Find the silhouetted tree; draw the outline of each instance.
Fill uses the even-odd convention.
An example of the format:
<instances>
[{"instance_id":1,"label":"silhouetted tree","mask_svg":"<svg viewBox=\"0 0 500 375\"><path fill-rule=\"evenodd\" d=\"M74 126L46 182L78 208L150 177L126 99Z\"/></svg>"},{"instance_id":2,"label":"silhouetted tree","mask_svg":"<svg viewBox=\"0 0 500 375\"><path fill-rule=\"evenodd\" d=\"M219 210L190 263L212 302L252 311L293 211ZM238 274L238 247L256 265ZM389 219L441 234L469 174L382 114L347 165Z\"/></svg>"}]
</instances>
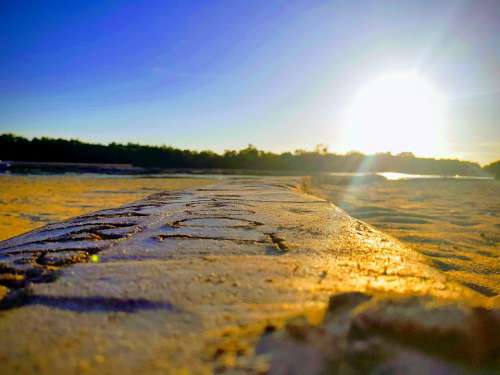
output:
<instances>
[{"instance_id":1,"label":"silhouetted tree","mask_svg":"<svg viewBox=\"0 0 500 375\"><path fill-rule=\"evenodd\" d=\"M484 169L485 170L492 175L497 179L500 179L500 160L498 160L498 161L491 163L485 166Z\"/></svg>"},{"instance_id":2,"label":"silhouetted tree","mask_svg":"<svg viewBox=\"0 0 500 375\"><path fill-rule=\"evenodd\" d=\"M131 143L124 144L112 143L107 145L86 143L78 140L55 139L46 137L29 139L11 134L2 134L0 138L0 159L7 160L45 162L100 163L118 163L150 168L172 168L274 170L310 172L380 172L389 171L420 174L460 175L476 175L484 173L478 164L469 162L447 159L418 158L408 152L395 155L388 153L379 153L375 155L365 155L355 150L343 155L329 152L326 145L317 145L314 151L299 150L277 154L259 150L251 144L239 151L227 150L221 155L208 150L201 151L183 150L168 146L148 146ZM499 167L497 161L484 169L495 174Z\"/></svg>"}]
</instances>

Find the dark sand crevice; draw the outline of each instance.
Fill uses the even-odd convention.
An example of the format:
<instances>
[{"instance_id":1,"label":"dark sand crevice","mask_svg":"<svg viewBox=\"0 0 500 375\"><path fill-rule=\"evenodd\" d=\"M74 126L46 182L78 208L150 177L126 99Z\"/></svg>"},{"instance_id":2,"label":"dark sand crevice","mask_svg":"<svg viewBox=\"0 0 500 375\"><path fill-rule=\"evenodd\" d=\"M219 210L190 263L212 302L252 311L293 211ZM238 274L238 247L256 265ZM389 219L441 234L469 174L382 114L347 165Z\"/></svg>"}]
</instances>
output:
<instances>
[{"instance_id":1,"label":"dark sand crevice","mask_svg":"<svg viewBox=\"0 0 500 375\"><path fill-rule=\"evenodd\" d=\"M40 305L67 311L80 312L115 312L134 313L143 310L160 310L172 312L176 310L171 303L151 301L147 299L117 298L97 296L85 297L62 297L54 296L34 295L24 301L25 305Z\"/></svg>"},{"instance_id":2,"label":"dark sand crevice","mask_svg":"<svg viewBox=\"0 0 500 375\"><path fill-rule=\"evenodd\" d=\"M150 205L149 200L158 198L156 193L140 202L121 208L106 210L73 218L61 223L51 224L24 235L0 242L0 285L9 289L3 296L6 302L1 301L3 308L19 305L11 302L18 299L31 284L53 282L64 268L74 264L87 262L92 256L110 247L116 243L142 231L140 223L148 219L152 215L134 211L138 207L158 207L158 204Z\"/></svg>"},{"instance_id":3,"label":"dark sand crevice","mask_svg":"<svg viewBox=\"0 0 500 375\"><path fill-rule=\"evenodd\" d=\"M475 291L487 297L494 297L498 295L495 291L485 286L469 282L462 282L462 284Z\"/></svg>"}]
</instances>

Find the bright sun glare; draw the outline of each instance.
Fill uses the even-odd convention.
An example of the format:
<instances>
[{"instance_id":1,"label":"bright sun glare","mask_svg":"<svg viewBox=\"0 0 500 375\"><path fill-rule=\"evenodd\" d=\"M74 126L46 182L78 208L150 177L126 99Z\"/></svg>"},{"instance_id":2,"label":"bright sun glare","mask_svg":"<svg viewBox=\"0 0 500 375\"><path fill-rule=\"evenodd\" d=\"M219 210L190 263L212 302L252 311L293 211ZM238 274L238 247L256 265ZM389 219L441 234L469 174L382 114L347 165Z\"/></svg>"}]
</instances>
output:
<instances>
[{"instance_id":1,"label":"bright sun glare","mask_svg":"<svg viewBox=\"0 0 500 375\"><path fill-rule=\"evenodd\" d=\"M347 111L343 122L344 128L343 143L351 149L369 153L385 151L397 152L410 151L420 155L430 155L444 153L446 148L445 129L445 99L425 78L414 72L398 72L384 75L367 84L354 99Z\"/></svg>"}]
</instances>

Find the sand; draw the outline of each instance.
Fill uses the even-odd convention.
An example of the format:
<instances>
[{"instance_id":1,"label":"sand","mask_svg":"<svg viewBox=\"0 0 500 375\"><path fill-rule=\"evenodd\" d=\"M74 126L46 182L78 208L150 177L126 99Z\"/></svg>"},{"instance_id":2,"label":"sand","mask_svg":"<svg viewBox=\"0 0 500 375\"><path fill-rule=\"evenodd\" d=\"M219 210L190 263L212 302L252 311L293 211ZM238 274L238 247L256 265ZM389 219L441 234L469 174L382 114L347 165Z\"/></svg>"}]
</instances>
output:
<instances>
[{"instance_id":1,"label":"sand","mask_svg":"<svg viewBox=\"0 0 500 375\"><path fill-rule=\"evenodd\" d=\"M310 189L312 193L330 200L353 216L366 222L385 232L394 236L426 256L431 264L445 273L450 279L458 282L488 297L496 298L500 294L500 181L487 180L421 179L412 180L382 181L365 184L351 185L332 183L322 183Z\"/></svg>"},{"instance_id":2,"label":"sand","mask_svg":"<svg viewBox=\"0 0 500 375\"><path fill-rule=\"evenodd\" d=\"M179 190L209 184L214 180L198 178L158 178L136 177L105 177L97 175L0 175L0 241L47 224L98 210L115 207L137 200L154 193L167 190Z\"/></svg>"},{"instance_id":3,"label":"sand","mask_svg":"<svg viewBox=\"0 0 500 375\"><path fill-rule=\"evenodd\" d=\"M159 193L119 208L105 210L58 223L0 243L0 283L11 291L0 302L0 373L77 374L312 374L338 373L343 374L379 373L402 374L466 374L470 365L481 374L498 373L500 318L498 310L481 307L490 299L447 279L445 274L426 264L425 258L393 238L353 218L324 200L299 191L296 178L238 179L225 180L215 185L181 191Z\"/></svg>"}]
</instances>

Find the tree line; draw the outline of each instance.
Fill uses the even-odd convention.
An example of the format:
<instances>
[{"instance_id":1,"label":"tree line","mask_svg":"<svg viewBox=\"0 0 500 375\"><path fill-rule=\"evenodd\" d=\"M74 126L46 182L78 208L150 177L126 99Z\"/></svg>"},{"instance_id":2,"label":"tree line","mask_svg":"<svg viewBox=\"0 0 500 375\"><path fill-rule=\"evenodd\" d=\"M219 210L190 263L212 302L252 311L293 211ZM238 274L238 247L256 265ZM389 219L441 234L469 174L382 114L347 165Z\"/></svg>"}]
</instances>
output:
<instances>
[{"instance_id":1,"label":"tree line","mask_svg":"<svg viewBox=\"0 0 500 375\"><path fill-rule=\"evenodd\" d=\"M492 175L497 179L500 180L500 160L493 162L485 166L483 169Z\"/></svg>"},{"instance_id":2,"label":"tree line","mask_svg":"<svg viewBox=\"0 0 500 375\"><path fill-rule=\"evenodd\" d=\"M113 142L108 145L88 143L77 140L58 139L46 137L29 139L12 134L1 134L0 139L0 160L43 162L52 162L124 164L147 168L239 169L270 171L341 172L395 172L419 174L460 175L480 175L484 173L478 163L449 159L419 158L410 153L402 153L395 155L388 153L382 153L367 155L357 152L343 154L329 153L327 147L320 145L313 151L298 150L279 154L260 150L251 145L238 151L228 150L221 154L210 151L183 150L169 146L149 146L132 143L122 144Z\"/></svg>"}]
</instances>

